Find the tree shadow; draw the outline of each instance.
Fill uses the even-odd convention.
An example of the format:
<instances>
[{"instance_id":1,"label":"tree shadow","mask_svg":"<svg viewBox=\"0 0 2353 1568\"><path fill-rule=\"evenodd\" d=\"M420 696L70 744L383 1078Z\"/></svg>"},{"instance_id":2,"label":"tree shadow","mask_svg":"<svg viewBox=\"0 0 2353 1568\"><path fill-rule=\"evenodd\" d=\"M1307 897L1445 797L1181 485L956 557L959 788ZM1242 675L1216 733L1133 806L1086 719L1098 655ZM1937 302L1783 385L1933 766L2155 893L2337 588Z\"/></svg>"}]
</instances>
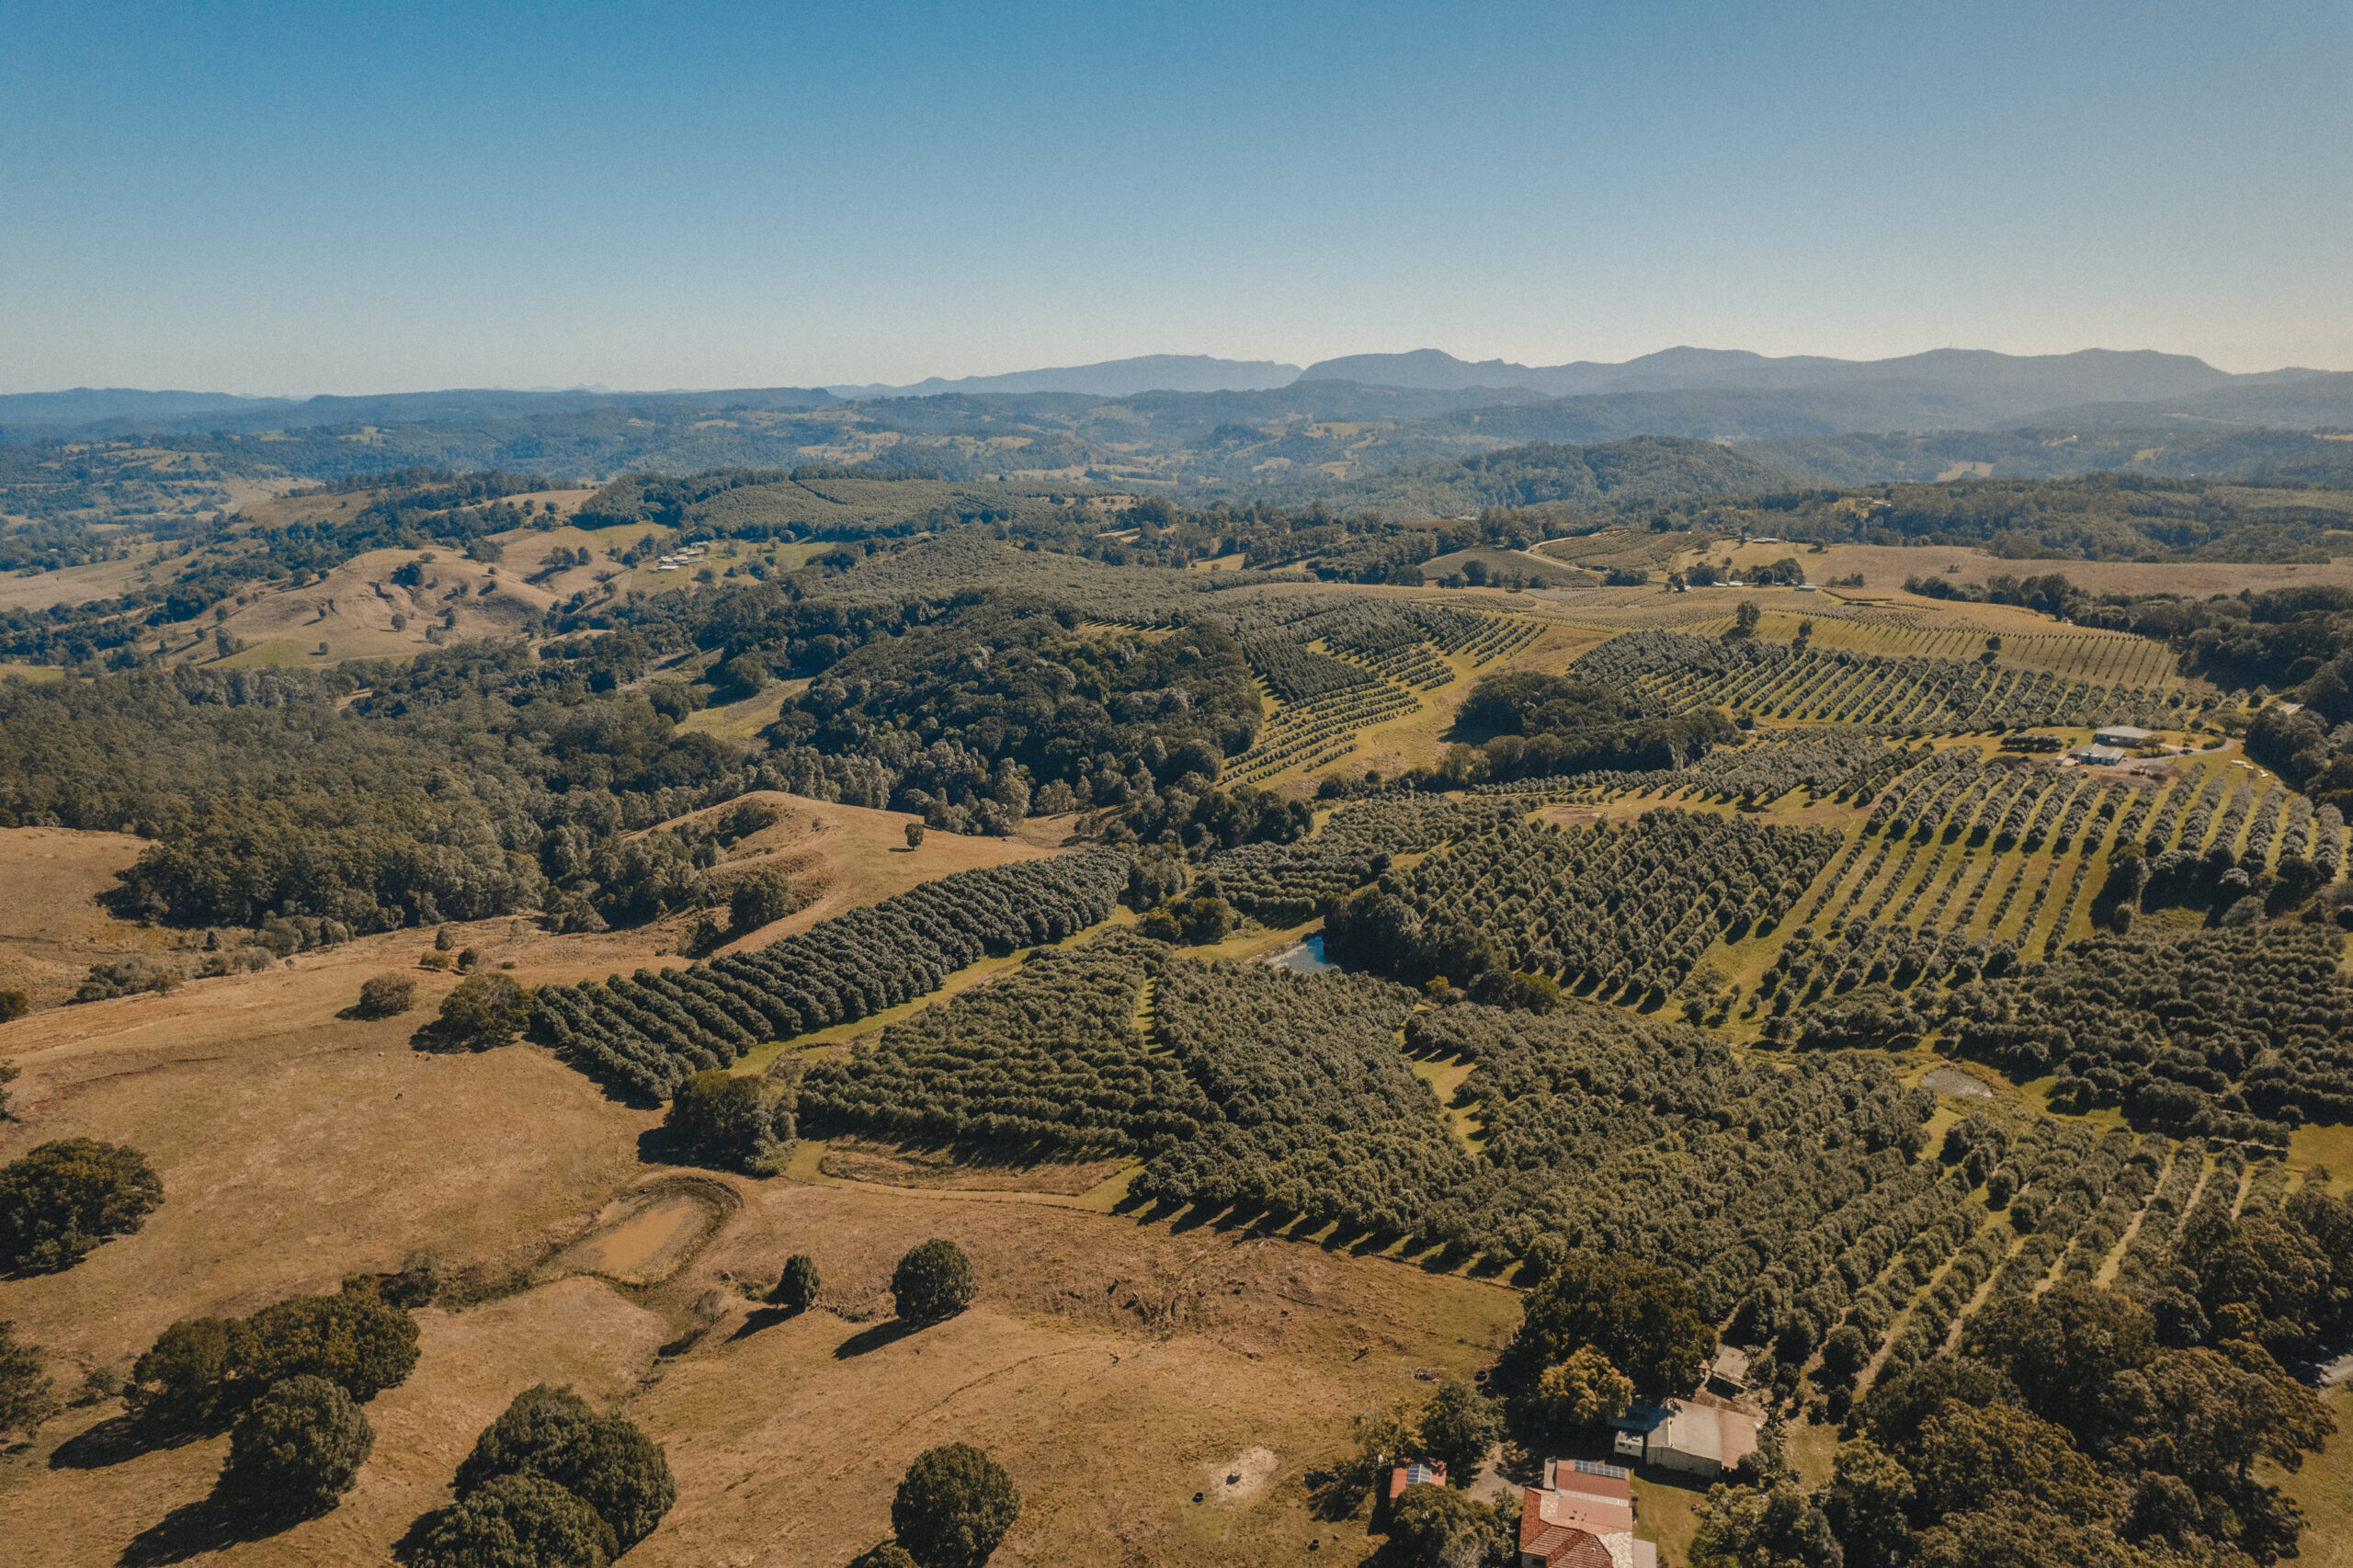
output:
<instances>
[{"instance_id":1,"label":"tree shadow","mask_svg":"<svg viewBox=\"0 0 2353 1568\"><path fill-rule=\"evenodd\" d=\"M60 1444L47 1461L51 1469L90 1470L108 1468L151 1452L175 1449L217 1435L223 1427L195 1426L162 1428L127 1415L118 1415L98 1423Z\"/></svg>"},{"instance_id":2,"label":"tree shadow","mask_svg":"<svg viewBox=\"0 0 2353 1568\"><path fill-rule=\"evenodd\" d=\"M747 1316L744 1324L730 1336L729 1343L739 1341L767 1328L803 1314L805 1310L783 1306L773 1305L755 1308Z\"/></svg>"},{"instance_id":3,"label":"tree shadow","mask_svg":"<svg viewBox=\"0 0 2353 1568\"><path fill-rule=\"evenodd\" d=\"M405 1565L417 1562L436 1528L453 1510L449 1506L428 1510L414 1520L406 1531L391 1548L391 1556L395 1562Z\"/></svg>"},{"instance_id":4,"label":"tree shadow","mask_svg":"<svg viewBox=\"0 0 2353 1568\"><path fill-rule=\"evenodd\" d=\"M118 1559L119 1568L160 1568L269 1537L313 1515L278 1511L230 1497L218 1486L206 1498L177 1506L131 1541Z\"/></svg>"},{"instance_id":5,"label":"tree shadow","mask_svg":"<svg viewBox=\"0 0 2353 1568\"><path fill-rule=\"evenodd\" d=\"M885 1347L919 1331L924 1325L905 1319L892 1318L863 1330L836 1346L833 1354L836 1359L851 1359Z\"/></svg>"}]
</instances>

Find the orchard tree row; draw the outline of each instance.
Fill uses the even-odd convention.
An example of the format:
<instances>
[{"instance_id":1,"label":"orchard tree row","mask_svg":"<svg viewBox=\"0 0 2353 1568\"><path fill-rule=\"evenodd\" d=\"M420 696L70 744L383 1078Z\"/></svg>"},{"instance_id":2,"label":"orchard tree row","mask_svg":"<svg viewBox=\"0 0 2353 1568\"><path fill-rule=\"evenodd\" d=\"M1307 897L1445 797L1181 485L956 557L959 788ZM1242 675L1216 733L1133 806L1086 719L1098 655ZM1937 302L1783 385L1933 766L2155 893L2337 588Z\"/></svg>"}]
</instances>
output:
<instances>
[{"instance_id":1,"label":"orchard tree row","mask_svg":"<svg viewBox=\"0 0 2353 1568\"><path fill-rule=\"evenodd\" d=\"M2200 699L2177 689L2100 684L1979 661L1887 657L1746 639L1716 640L1682 632L1649 630L1620 634L1582 656L1571 668L1574 676L1636 695L1655 711L1674 713L1707 707L1768 719L1823 721L1871 726L1886 732L1948 733L2066 724L2181 722L2199 710Z\"/></svg>"},{"instance_id":2,"label":"orchard tree row","mask_svg":"<svg viewBox=\"0 0 2353 1568\"><path fill-rule=\"evenodd\" d=\"M1161 1148L1192 1136L1218 1113L1175 1060L1153 1051L1137 1021L1150 981L1169 966L1165 945L1115 929L1069 949L1040 947L1016 970L857 1045L847 1058L814 1062L799 1082L799 1110L813 1128L847 1127L902 1138L1035 1143L1119 1152Z\"/></svg>"},{"instance_id":3,"label":"orchard tree row","mask_svg":"<svg viewBox=\"0 0 2353 1568\"><path fill-rule=\"evenodd\" d=\"M1204 868L1204 881L1216 884L1208 891L1269 926L1285 926L1307 920L1326 902L1362 887L1388 869L1395 855L1427 850L1466 832L1483 829L1493 820L1491 814L1438 794L1398 791L1341 808L1314 836L1286 844L1256 842L1211 855Z\"/></svg>"},{"instance_id":4,"label":"orchard tree row","mask_svg":"<svg viewBox=\"0 0 2353 1568\"><path fill-rule=\"evenodd\" d=\"M1600 822L1583 828L1531 827L1509 819L1407 869L1384 873L1381 886L1334 912L1327 922L1326 948L1345 960L1414 982L1439 975L1461 984L1490 971L1541 974L1608 1001L1662 997L1684 982L1713 945L1778 922L1832 857L1839 840L1831 831L1655 809L1630 826Z\"/></svg>"},{"instance_id":5,"label":"orchard tree row","mask_svg":"<svg viewBox=\"0 0 2353 1568\"><path fill-rule=\"evenodd\" d=\"M1055 942L1107 919L1128 884L1131 861L1122 851L1102 848L958 873L825 921L761 949L691 966L540 990L533 1031L581 1069L633 1096L666 1099L694 1073L727 1066L752 1045L864 1017L938 988L950 973L990 953Z\"/></svg>"}]
</instances>

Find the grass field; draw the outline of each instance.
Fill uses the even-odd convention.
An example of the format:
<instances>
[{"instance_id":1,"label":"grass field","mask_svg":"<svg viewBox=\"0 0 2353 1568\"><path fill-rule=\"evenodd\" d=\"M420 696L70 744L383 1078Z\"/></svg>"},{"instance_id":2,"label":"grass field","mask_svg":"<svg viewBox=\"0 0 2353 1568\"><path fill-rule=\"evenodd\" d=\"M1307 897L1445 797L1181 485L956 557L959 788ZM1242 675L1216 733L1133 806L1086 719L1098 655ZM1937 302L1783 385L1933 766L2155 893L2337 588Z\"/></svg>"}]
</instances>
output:
<instances>
[{"instance_id":1,"label":"grass field","mask_svg":"<svg viewBox=\"0 0 2353 1568\"><path fill-rule=\"evenodd\" d=\"M896 1474L921 1448L965 1437L991 1448L1030 1500L998 1563L1060 1564L1118 1550L1172 1563L1361 1562L1377 1545L1361 1517L1336 1524L1310 1517L1302 1473L1336 1455L1358 1408L1424 1391L1416 1372L1468 1369L1491 1357L1517 1313L1510 1290L1311 1245L1118 1217L1118 1174L1080 1194L722 1176L741 1201L678 1272L642 1287L562 1274L587 1255L574 1245L651 1176L638 1146L657 1114L616 1104L537 1046L443 1057L413 1050L408 1036L450 980L418 970L419 1012L369 1024L339 1018L365 976L414 964L418 935L366 937L265 973L191 983L178 992L37 1013L6 1030L22 1120L0 1128L0 1157L51 1138L89 1134L134 1142L156 1163L168 1199L139 1234L109 1243L68 1273L0 1281L0 1305L70 1389L89 1368L126 1362L176 1317L240 1312L430 1250L488 1294L463 1312L425 1310L419 1370L369 1408L379 1437L359 1488L330 1517L248 1542L203 1506L224 1444L216 1438L82 1468L71 1439L117 1413L111 1402L71 1412L0 1465L0 1539L44 1540L42 1562L91 1565L221 1553L245 1563L376 1561L433 1506L476 1431L524 1385L569 1381L597 1403L620 1403L668 1448L681 1501L631 1562L838 1563L883 1535ZM782 841L754 855L823 854L834 908L944 868L899 869L878 828L902 819L802 801L826 827L768 829ZM887 1326L884 1283L898 1254L932 1234L951 1235L972 1255L983 1282L982 1304L948 1325L910 1335ZM646 962L653 930L554 939L497 921L463 930L529 983ZM13 829L5 850L28 866L82 845L78 884L57 893L51 925L132 847L128 839ZM754 1303L791 1250L820 1258L824 1310L783 1322ZM991 840L948 840L1000 857L1036 849ZM1258 1449L1246 1490L1222 1479ZM1293 934L1261 931L1237 948L1281 946Z\"/></svg>"}]
</instances>

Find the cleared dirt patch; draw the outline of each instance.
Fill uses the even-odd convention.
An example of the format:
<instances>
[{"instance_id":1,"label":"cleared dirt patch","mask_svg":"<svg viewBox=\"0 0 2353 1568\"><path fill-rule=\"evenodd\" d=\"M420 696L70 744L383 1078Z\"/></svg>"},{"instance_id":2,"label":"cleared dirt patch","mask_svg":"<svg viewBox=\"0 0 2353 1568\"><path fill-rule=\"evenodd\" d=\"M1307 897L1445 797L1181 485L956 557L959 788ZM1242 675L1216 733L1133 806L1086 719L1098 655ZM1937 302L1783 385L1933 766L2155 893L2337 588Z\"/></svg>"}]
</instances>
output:
<instances>
[{"instance_id":1,"label":"cleared dirt patch","mask_svg":"<svg viewBox=\"0 0 2353 1568\"><path fill-rule=\"evenodd\" d=\"M1921 1079L1922 1085L1939 1095L1965 1098L1995 1098L1996 1091L1981 1079L1962 1069L1952 1065L1945 1065L1933 1069Z\"/></svg>"},{"instance_id":2,"label":"cleared dirt patch","mask_svg":"<svg viewBox=\"0 0 2353 1568\"><path fill-rule=\"evenodd\" d=\"M597 1274L631 1286L654 1285L672 1276L699 1250L735 1206L733 1191L721 1183L686 1179L665 1182L614 1201L599 1217L592 1232L563 1251L550 1266L559 1272Z\"/></svg>"},{"instance_id":3,"label":"cleared dirt patch","mask_svg":"<svg viewBox=\"0 0 2353 1568\"><path fill-rule=\"evenodd\" d=\"M850 1137L831 1138L817 1167L824 1175L848 1180L896 1187L987 1191L1027 1191L1076 1197L1109 1178L1130 1161L1119 1155L1091 1160L1029 1160L977 1155L948 1148L891 1143Z\"/></svg>"},{"instance_id":4,"label":"cleared dirt patch","mask_svg":"<svg viewBox=\"0 0 2353 1568\"><path fill-rule=\"evenodd\" d=\"M1256 1445L1237 1454L1224 1463L1207 1466L1211 1480L1208 1495L1223 1503L1244 1500L1264 1490L1279 1474L1279 1461L1273 1450Z\"/></svg>"}]
</instances>

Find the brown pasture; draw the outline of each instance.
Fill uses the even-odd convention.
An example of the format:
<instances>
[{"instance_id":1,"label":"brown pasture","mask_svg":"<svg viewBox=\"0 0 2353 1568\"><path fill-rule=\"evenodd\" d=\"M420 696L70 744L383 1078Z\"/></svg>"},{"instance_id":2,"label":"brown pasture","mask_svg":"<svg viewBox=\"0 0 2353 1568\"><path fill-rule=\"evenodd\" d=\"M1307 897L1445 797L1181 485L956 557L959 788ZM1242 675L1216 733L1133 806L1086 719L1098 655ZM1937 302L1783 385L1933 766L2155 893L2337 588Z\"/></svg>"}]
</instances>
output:
<instances>
[{"instance_id":1,"label":"brown pasture","mask_svg":"<svg viewBox=\"0 0 2353 1568\"><path fill-rule=\"evenodd\" d=\"M949 1439L981 1442L1010 1468L1028 1502L997 1562L1362 1562L1377 1544L1363 1524L1311 1518L1303 1473L1336 1455L1353 1413L1487 1360L1518 1314L1508 1290L1303 1243L1107 1213L1050 1167L1025 1191L1009 1171L973 1174L993 1191L930 1185L921 1153L878 1151L880 1185L828 1176L756 1182L648 1165L639 1144L658 1114L618 1104L535 1045L435 1056L410 1040L451 978L414 967L425 939L414 930L365 937L262 973L192 982L175 993L44 1010L0 1029L22 1120L0 1125L0 1158L69 1135L130 1142L154 1161L168 1197L147 1224L60 1274L0 1279L0 1316L13 1320L69 1392L92 1368L126 1364L177 1317L238 1312L433 1252L466 1281L478 1305L420 1312L424 1354L415 1376L369 1406L378 1441L358 1488L332 1514L256 1540L207 1502L224 1439L144 1450L125 1442L116 1401L74 1409L0 1461L0 1540L42 1541L44 1563L378 1562L434 1507L475 1433L522 1386L570 1381L598 1405L624 1407L668 1448L679 1504L632 1562L835 1565L883 1536L895 1476L918 1450ZM745 862L800 853L836 909L969 862L1046 852L1027 845L934 835L909 856L895 815L783 799L789 818L745 845ZM906 1335L888 1317L887 1276L897 1256L928 1235L949 1235L972 1253L983 1287L980 1304L949 1324ZM647 931L556 938L499 920L460 928L460 937L529 983L631 966L649 957ZM4 846L18 864L82 839L85 890L136 849L128 838L15 829ZM820 1311L784 1320L756 1301L792 1251L815 1256L826 1280ZM374 1023L339 1017L368 974L404 969L419 981L415 1013ZM681 1182L727 1201L673 1196Z\"/></svg>"}]
</instances>

